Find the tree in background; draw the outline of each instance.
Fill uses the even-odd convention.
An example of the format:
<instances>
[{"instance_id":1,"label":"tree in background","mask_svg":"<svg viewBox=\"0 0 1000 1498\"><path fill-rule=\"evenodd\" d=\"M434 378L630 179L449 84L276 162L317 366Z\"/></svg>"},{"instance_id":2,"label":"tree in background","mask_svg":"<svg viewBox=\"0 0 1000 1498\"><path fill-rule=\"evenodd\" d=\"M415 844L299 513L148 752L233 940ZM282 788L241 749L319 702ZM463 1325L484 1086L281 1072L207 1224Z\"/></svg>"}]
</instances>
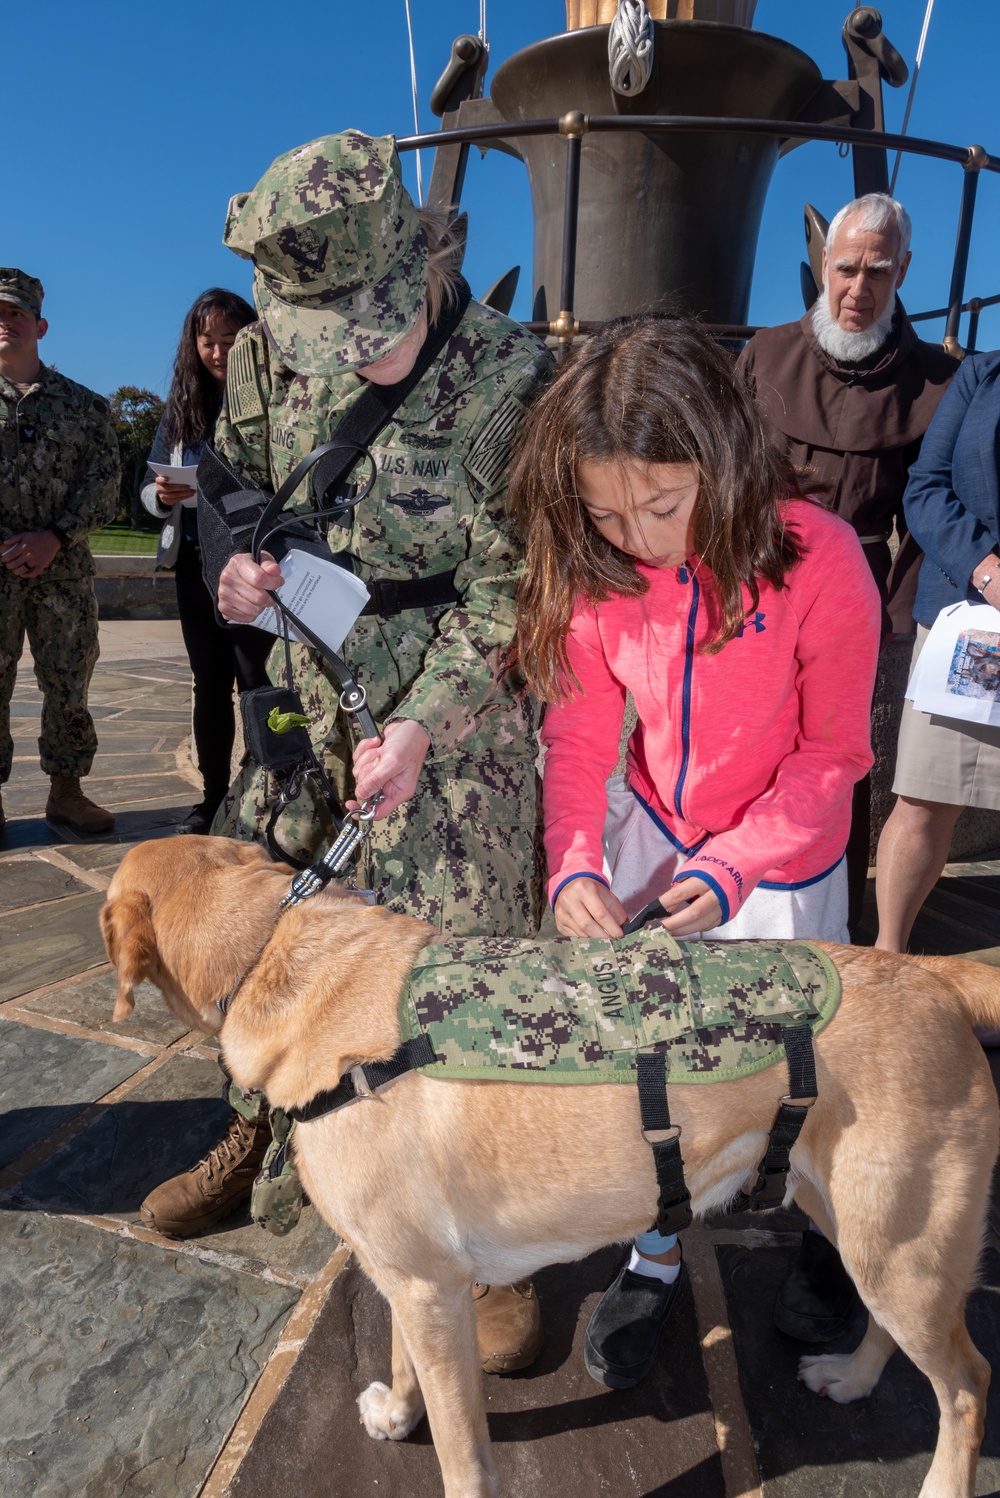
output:
<instances>
[{"instance_id":1,"label":"tree in background","mask_svg":"<svg viewBox=\"0 0 1000 1498\"><path fill-rule=\"evenodd\" d=\"M165 403L158 395L146 389L127 385L118 388L109 398L121 456L121 480L118 512L116 518L120 523L130 523L133 529L155 527L159 524L142 507L139 495L146 462Z\"/></svg>"}]
</instances>

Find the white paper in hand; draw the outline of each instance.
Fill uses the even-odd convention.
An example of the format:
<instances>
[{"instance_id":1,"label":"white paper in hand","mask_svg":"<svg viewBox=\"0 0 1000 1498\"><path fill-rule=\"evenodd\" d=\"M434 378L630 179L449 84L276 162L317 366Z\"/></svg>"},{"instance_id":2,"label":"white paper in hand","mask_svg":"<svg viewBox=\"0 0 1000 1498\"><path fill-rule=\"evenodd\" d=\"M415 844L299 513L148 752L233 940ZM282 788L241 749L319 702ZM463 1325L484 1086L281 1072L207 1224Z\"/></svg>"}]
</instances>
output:
<instances>
[{"instance_id":1,"label":"white paper in hand","mask_svg":"<svg viewBox=\"0 0 1000 1498\"><path fill-rule=\"evenodd\" d=\"M287 608L335 653L339 651L347 634L369 599L368 589L360 579L336 564L297 549L291 549L279 564L284 581L277 594ZM282 624L276 608L270 606L253 620L254 625L277 635L282 633ZM289 624L289 636L302 643L309 643L293 625Z\"/></svg>"},{"instance_id":2,"label":"white paper in hand","mask_svg":"<svg viewBox=\"0 0 1000 1498\"><path fill-rule=\"evenodd\" d=\"M1000 724L1000 613L989 605L964 603L948 607L940 613L926 639L906 691L916 710L937 716L996 726Z\"/></svg>"},{"instance_id":3,"label":"white paper in hand","mask_svg":"<svg viewBox=\"0 0 1000 1498\"><path fill-rule=\"evenodd\" d=\"M173 465L150 462L148 466L157 476L165 479L172 483L182 485L197 490L197 465ZM182 507L189 508L197 507L197 492L193 496L179 502Z\"/></svg>"}]
</instances>

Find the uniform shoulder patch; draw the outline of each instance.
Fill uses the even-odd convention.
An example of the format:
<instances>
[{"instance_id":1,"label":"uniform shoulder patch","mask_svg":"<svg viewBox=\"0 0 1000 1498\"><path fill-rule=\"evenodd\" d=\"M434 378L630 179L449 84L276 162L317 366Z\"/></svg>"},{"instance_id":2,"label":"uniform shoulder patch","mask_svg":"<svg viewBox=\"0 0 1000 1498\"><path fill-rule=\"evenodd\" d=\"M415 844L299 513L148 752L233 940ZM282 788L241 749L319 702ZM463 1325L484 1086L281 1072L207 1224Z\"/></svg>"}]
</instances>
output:
<instances>
[{"instance_id":1,"label":"uniform shoulder patch","mask_svg":"<svg viewBox=\"0 0 1000 1498\"><path fill-rule=\"evenodd\" d=\"M228 356L226 390L226 404L230 421L237 426L263 418L267 414L259 361L262 351L257 337L250 333L236 341Z\"/></svg>"},{"instance_id":2,"label":"uniform shoulder patch","mask_svg":"<svg viewBox=\"0 0 1000 1498\"><path fill-rule=\"evenodd\" d=\"M485 496L489 497L499 489L505 481L511 444L515 433L526 411L526 404L516 395L510 394L500 404L481 429L464 463L468 476L482 488Z\"/></svg>"}]
</instances>

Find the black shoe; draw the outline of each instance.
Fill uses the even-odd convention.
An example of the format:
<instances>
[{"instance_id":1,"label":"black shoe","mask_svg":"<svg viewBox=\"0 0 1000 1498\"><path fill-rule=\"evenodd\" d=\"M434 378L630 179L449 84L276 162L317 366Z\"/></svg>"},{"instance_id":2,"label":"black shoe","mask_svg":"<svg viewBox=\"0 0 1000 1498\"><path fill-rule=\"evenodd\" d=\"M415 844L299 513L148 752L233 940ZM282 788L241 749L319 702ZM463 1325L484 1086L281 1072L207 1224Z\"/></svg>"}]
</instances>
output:
<instances>
[{"instance_id":1,"label":"black shoe","mask_svg":"<svg viewBox=\"0 0 1000 1498\"><path fill-rule=\"evenodd\" d=\"M626 1263L599 1303L590 1321L585 1338L584 1359L587 1371L597 1382L616 1390L631 1388L645 1377L654 1363L660 1334L678 1296L684 1275L684 1267L672 1283L633 1272Z\"/></svg>"},{"instance_id":2,"label":"black shoe","mask_svg":"<svg viewBox=\"0 0 1000 1498\"><path fill-rule=\"evenodd\" d=\"M218 809L218 803L214 804L202 802L192 808L185 819L175 826L175 833L180 834L208 834Z\"/></svg>"},{"instance_id":3,"label":"black shoe","mask_svg":"<svg viewBox=\"0 0 1000 1498\"><path fill-rule=\"evenodd\" d=\"M850 1329L858 1295L834 1245L819 1233L809 1230L804 1233L802 1246L796 1263L779 1290L774 1309L774 1323L781 1332L800 1341L819 1343L833 1341Z\"/></svg>"}]
</instances>

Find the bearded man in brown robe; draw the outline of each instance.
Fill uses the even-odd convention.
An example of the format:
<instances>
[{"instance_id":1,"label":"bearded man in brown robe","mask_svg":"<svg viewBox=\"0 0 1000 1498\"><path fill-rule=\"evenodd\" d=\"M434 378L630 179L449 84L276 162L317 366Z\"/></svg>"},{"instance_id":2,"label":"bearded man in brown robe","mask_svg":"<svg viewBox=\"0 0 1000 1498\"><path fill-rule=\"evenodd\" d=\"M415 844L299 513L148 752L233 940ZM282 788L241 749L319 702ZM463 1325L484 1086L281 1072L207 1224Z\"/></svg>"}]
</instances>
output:
<instances>
[{"instance_id":1,"label":"bearded man in brown robe","mask_svg":"<svg viewBox=\"0 0 1000 1498\"><path fill-rule=\"evenodd\" d=\"M909 470L943 393L959 365L940 347L920 340L896 295L910 264L911 221L903 206L885 194L870 194L846 204L831 222L822 259L823 288L812 309L798 321L759 331L746 345L738 364L755 386L757 399L772 432L796 466L811 470L811 486L856 530L882 597L884 642L916 632L911 613L921 553L905 528L902 500ZM803 1340L825 1341L839 1335L849 1325L854 1293L835 1249L817 1232L806 1232L800 1261L779 1293L774 1318L781 1329ZM868 868L870 837L870 779L856 786L847 856L852 935L860 919ZM889 544L894 530L899 542L894 557Z\"/></svg>"}]
</instances>

